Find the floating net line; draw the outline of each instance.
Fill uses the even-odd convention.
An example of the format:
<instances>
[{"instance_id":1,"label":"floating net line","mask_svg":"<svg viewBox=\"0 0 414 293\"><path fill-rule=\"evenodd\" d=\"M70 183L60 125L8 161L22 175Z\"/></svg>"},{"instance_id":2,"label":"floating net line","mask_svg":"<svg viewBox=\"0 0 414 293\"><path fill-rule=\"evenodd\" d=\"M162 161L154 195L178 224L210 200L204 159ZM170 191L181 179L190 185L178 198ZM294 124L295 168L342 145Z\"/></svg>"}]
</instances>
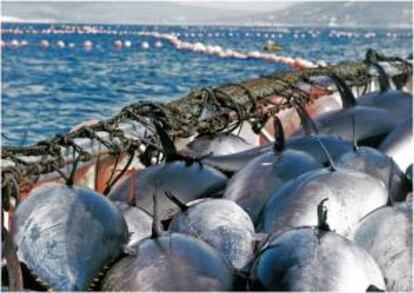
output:
<instances>
[{"instance_id":1,"label":"floating net line","mask_svg":"<svg viewBox=\"0 0 414 293\"><path fill-rule=\"evenodd\" d=\"M244 52L231 49L224 49L220 46L206 45L200 42L193 43L179 39L176 35L172 34L155 32L142 32L138 35L145 36L149 36L157 39L169 41L177 50L185 50L207 55L216 56L222 58L245 59L251 59L262 60L273 63L282 63L287 65L294 69L314 68L315 67L326 65L326 62L322 61L317 63L301 58L297 58L281 56L273 53L268 53L256 51Z\"/></svg>"},{"instance_id":2,"label":"floating net line","mask_svg":"<svg viewBox=\"0 0 414 293\"><path fill-rule=\"evenodd\" d=\"M312 68L261 77L237 83L227 84L214 88L202 88L194 90L185 97L168 103L142 101L126 106L114 117L89 126L85 126L64 135L59 135L32 145L22 147L2 146L2 190L3 210L8 210L10 206L10 199L14 198L19 202L21 189L37 181L41 175L56 172L68 180L70 176L61 170L72 165L74 171L79 162L87 162L98 155L81 146L79 141L83 139L97 142L104 147L104 153L116 156L116 165L121 154L129 154L128 162L120 174L111 176L109 186L113 185L128 168L132 160L137 156L145 165L149 165L150 159L162 152L160 140L154 126L155 121L163 126L172 139L184 139L203 134L214 134L233 131L248 121L257 134L268 118L282 110L292 107L292 102L302 104L310 102L313 97L299 85L318 86L317 82L313 81L311 77L320 77L334 72L341 77L352 87L365 87L373 80L373 75L369 72L366 61L318 68ZM385 63L393 73L391 75L395 83L404 85L412 73L412 65L399 57L385 57L369 49L366 59ZM126 120L139 124L144 131L137 135L129 135L121 127ZM270 104L269 99L276 95L284 98L278 105Z\"/></svg>"}]
</instances>

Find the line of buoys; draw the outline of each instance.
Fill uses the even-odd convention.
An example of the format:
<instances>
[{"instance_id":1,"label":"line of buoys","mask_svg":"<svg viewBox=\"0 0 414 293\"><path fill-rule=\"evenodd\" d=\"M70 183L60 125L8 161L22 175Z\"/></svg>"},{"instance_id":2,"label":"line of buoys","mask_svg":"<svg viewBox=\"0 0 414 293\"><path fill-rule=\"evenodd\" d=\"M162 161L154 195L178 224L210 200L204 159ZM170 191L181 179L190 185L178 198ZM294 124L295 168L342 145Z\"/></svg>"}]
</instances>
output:
<instances>
[{"instance_id":1,"label":"line of buoys","mask_svg":"<svg viewBox=\"0 0 414 293\"><path fill-rule=\"evenodd\" d=\"M9 42L5 42L1 40L1 48L9 47L15 49L29 45L28 41L24 39L20 41L16 39L14 39ZM118 50L126 48L131 48L133 43L129 40L122 41L118 39L113 42L113 46ZM61 49L67 48L72 49L76 47L75 42L70 42L68 43L62 40L59 40L53 43L56 48ZM38 42L38 46L41 48L46 49L53 46L51 42L47 39L43 39ZM85 40L82 45L85 50L91 50L94 46L93 42L89 40ZM141 49L150 49L150 44L146 41L141 43ZM161 48L163 45L161 41L157 41L154 45L155 48Z\"/></svg>"},{"instance_id":2,"label":"line of buoys","mask_svg":"<svg viewBox=\"0 0 414 293\"><path fill-rule=\"evenodd\" d=\"M5 34L21 35L25 34L32 35L40 34L49 35L74 34L84 34L123 35L138 35L142 32L132 29L125 29L121 30L103 26L79 25L61 25L57 28L56 25L51 25L47 28L37 29L34 26L6 28L2 28L0 33ZM296 39L305 38L308 36L315 38L319 37L323 31L316 29L301 30L295 29L270 28L266 30L259 29L259 31L254 29L249 32L224 31L218 32L210 32L206 30L193 32L172 32L172 34L178 37L182 34L185 38L189 37L193 38L230 37L243 35L246 37L273 38L277 37L282 38L289 35ZM373 38L379 36L391 38L404 37L412 38L412 32L408 31L388 32L381 33L372 31L358 32L354 30L344 30L332 29L326 32L329 38ZM158 28L154 27L155 31Z\"/></svg>"},{"instance_id":3,"label":"line of buoys","mask_svg":"<svg viewBox=\"0 0 414 293\"><path fill-rule=\"evenodd\" d=\"M321 66L321 63L314 63L310 61L300 58L296 58L284 57L271 53L265 53L257 51L253 51L246 53L230 49L224 49L220 46L216 46L206 45L200 42L193 43L180 40L179 38L174 35L170 34L166 34L155 32L144 32L140 35L153 37L157 39L163 39L169 41L178 50L188 50L193 52L198 53L217 56L221 58L252 59L261 59L269 62L282 63L286 64L291 67L297 69L309 68Z\"/></svg>"}]
</instances>

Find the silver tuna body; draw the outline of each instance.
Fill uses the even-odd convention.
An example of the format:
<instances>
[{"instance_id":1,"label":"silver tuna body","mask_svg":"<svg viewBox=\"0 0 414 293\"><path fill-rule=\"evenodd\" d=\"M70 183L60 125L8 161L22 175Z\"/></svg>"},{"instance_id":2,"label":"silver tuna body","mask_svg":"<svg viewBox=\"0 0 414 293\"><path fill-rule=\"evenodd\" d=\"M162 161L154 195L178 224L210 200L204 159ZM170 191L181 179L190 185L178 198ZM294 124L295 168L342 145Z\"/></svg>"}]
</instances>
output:
<instances>
[{"instance_id":1,"label":"silver tuna body","mask_svg":"<svg viewBox=\"0 0 414 293\"><path fill-rule=\"evenodd\" d=\"M302 175L288 182L276 192L272 194L262 214L262 230L267 233L279 233L289 229L304 226L317 226L317 220L314 213L317 206L324 198L328 198L327 204L330 216L329 220L331 228L339 234L344 235L364 216L377 208L386 205L388 198L388 191L383 182L367 174L355 171L338 168L336 171L325 169L309 172Z\"/></svg>"},{"instance_id":2,"label":"silver tuna body","mask_svg":"<svg viewBox=\"0 0 414 293\"><path fill-rule=\"evenodd\" d=\"M320 230L315 227L301 227L286 232L273 239L261 252L253 265L250 275L249 287L255 291L263 290L276 291L331 291L354 292L365 292L369 286L373 285L380 289L384 289L385 287L382 275L378 266L369 254L345 238L333 232Z\"/></svg>"},{"instance_id":3,"label":"silver tuna body","mask_svg":"<svg viewBox=\"0 0 414 293\"><path fill-rule=\"evenodd\" d=\"M406 170L408 166L414 162L413 140L412 117L409 117L395 127L395 128L384 140L379 147L380 152L381 151L390 157L395 161L402 171Z\"/></svg>"},{"instance_id":4,"label":"silver tuna body","mask_svg":"<svg viewBox=\"0 0 414 293\"><path fill-rule=\"evenodd\" d=\"M343 154L337 161L337 166L341 168L349 169L366 173L380 180L389 188L389 184L391 184L391 194L394 201L403 201L406 197L406 191L407 191L405 175L399 168L392 159L373 148L365 147L361 147L356 150Z\"/></svg>"},{"instance_id":5,"label":"silver tuna body","mask_svg":"<svg viewBox=\"0 0 414 293\"><path fill-rule=\"evenodd\" d=\"M209 166L196 163L188 165L185 162L179 161L169 163L165 163L155 166L149 167L141 171L134 173L131 177L127 177L116 185L108 196L111 200L127 202L129 198L134 199L135 205L150 213L153 211L153 202L152 198L154 193L159 194L163 194L167 191L177 195L182 202L187 203L193 200L205 197L215 196L224 190L227 181L227 177L219 171ZM160 197L159 203L160 219L168 219L180 209L166 197Z\"/></svg>"},{"instance_id":6,"label":"silver tuna body","mask_svg":"<svg viewBox=\"0 0 414 293\"><path fill-rule=\"evenodd\" d=\"M235 202L243 208L249 215L256 225L258 222L260 213L267 202L271 193L277 190L286 182L304 173L324 167L313 158L313 157L301 151L289 150L285 150L279 154L272 151L270 151L252 160L244 167L240 170L230 179L224 192L223 198L231 200Z\"/></svg>"},{"instance_id":7,"label":"silver tuna body","mask_svg":"<svg viewBox=\"0 0 414 293\"><path fill-rule=\"evenodd\" d=\"M123 216L126 222L128 229L129 238L128 242L127 247L133 249L141 240L150 236L152 232L152 228L153 218L150 214L143 210L135 206L128 205L128 204L120 202L114 202L114 205L119 209Z\"/></svg>"},{"instance_id":8,"label":"silver tuna body","mask_svg":"<svg viewBox=\"0 0 414 293\"><path fill-rule=\"evenodd\" d=\"M108 271L102 284L103 291L229 291L232 289L233 273L231 269L218 253L210 246L204 242L191 236L177 233L172 233L156 238L149 238L141 241L138 247L136 255L127 256L120 260Z\"/></svg>"},{"instance_id":9,"label":"silver tuna body","mask_svg":"<svg viewBox=\"0 0 414 293\"><path fill-rule=\"evenodd\" d=\"M226 155L236 153L250 149L255 147L244 140L244 139L232 134L219 134L214 136L207 136L207 135L196 138L196 139L188 144L183 150L184 153L187 153L193 156L205 156L210 154L213 155Z\"/></svg>"},{"instance_id":10,"label":"silver tuna body","mask_svg":"<svg viewBox=\"0 0 414 293\"><path fill-rule=\"evenodd\" d=\"M102 270L104 266L108 265L122 252L128 236L127 226L122 215L112 203L102 195L88 189L75 187L57 186L48 188L44 188L33 194L21 203L16 210L13 232L20 260L49 287L57 290L72 291L85 291Z\"/></svg>"},{"instance_id":11,"label":"silver tuna body","mask_svg":"<svg viewBox=\"0 0 414 293\"><path fill-rule=\"evenodd\" d=\"M369 214L360 221L351 235L352 240L371 254L381 269L385 279L387 290L392 291L413 291L413 270L412 266L413 256L413 248L412 244L413 230L413 212L412 201L398 203L393 206L382 207Z\"/></svg>"},{"instance_id":12,"label":"silver tuna body","mask_svg":"<svg viewBox=\"0 0 414 293\"><path fill-rule=\"evenodd\" d=\"M253 224L247 213L234 202L226 199L207 199L209 200L198 201L188 207L188 209L177 214L172 220L169 227L169 231L188 234L203 240L209 244L214 248L237 270L241 270L247 266L253 257L255 242L255 232Z\"/></svg>"}]
</instances>

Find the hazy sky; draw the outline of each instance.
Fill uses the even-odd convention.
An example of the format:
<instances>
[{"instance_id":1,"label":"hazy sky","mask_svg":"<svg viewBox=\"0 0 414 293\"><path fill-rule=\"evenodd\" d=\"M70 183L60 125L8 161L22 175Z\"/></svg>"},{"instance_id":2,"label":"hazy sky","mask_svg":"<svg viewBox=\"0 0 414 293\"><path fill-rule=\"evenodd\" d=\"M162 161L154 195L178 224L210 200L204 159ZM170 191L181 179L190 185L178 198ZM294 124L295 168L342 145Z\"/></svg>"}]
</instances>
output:
<instances>
[{"instance_id":1,"label":"hazy sky","mask_svg":"<svg viewBox=\"0 0 414 293\"><path fill-rule=\"evenodd\" d=\"M183 3L187 5L203 6L222 9L231 10L235 9L240 10L251 12L264 12L273 11L282 8L286 7L298 1L274 1L276 0L270 1L259 1L255 2L249 1L250 2L244 1L199 1L196 0L192 1L181 1L177 3Z\"/></svg>"},{"instance_id":2,"label":"hazy sky","mask_svg":"<svg viewBox=\"0 0 414 293\"><path fill-rule=\"evenodd\" d=\"M216 17L217 19L264 12L275 11L293 4L294 2L287 3L286 1L261 1L257 2L249 1L204 1L196 0L174 1L69 1L15 1L2 1L2 19L5 21L36 21L57 22L63 21L70 22L101 22L108 23L112 22L127 23L133 22L136 19L151 23L162 20L174 23L182 19L191 23Z\"/></svg>"}]
</instances>

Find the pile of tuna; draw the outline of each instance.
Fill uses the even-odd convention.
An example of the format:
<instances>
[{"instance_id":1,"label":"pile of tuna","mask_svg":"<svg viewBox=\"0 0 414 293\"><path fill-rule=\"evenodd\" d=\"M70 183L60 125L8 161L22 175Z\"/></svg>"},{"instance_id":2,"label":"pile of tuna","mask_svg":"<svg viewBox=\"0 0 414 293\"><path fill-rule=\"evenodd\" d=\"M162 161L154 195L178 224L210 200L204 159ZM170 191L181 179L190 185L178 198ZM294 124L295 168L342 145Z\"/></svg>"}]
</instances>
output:
<instances>
[{"instance_id":1,"label":"pile of tuna","mask_svg":"<svg viewBox=\"0 0 414 293\"><path fill-rule=\"evenodd\" d=\"M359 292L375 290L412 291L412 155L412 95L390 88L389 80L379 66L381 87L379 91L355 98L352 92L338 76L332 75L342 99L342 109L321 115L313 121L301 105L293 104L301 119L302 129L285 138L281 120L274 116L275 142L254 147L232 133L198 137L178 153L161 124L154 123L163 143L165 161L135 173L118 183L107 197L83 187L67 185L45 185L32 191L16 210L12 232L21 264L25 272L25 288L30 289L130 291L227 291L231 290L312 291L338 291Z\"/></svg>"}]
</instances>

